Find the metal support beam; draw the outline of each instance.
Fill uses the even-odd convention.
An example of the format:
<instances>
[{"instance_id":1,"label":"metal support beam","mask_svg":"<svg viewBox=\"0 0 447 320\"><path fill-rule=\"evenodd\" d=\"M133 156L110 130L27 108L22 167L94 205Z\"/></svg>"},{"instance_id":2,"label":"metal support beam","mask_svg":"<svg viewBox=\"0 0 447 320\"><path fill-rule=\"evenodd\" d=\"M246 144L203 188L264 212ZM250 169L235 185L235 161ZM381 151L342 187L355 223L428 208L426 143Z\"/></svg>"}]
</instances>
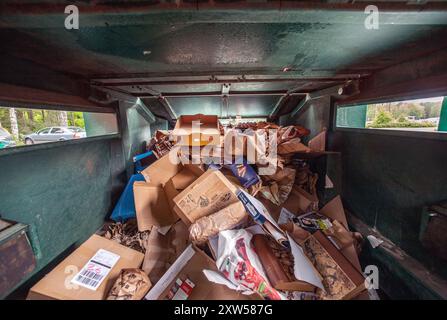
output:
<instances>
[{"instance_id":1,"label":"metal support beam","mask_svg":"<svg viewBox=\"0 0 447 320\"><path fill-rule=\"evenodd\" d=\"M107 99L106 103L109 103L113 101L122 101L130 103L136 105L140 108L141 114L150 123L156 122L156 117L150 110L143 102L140 98L128 94L128 93L121 90L106 88L98 87L94 87L97 89L106 93L106 97Z\"/></svg>"},{"instance_id":2,"label":"metal support beam","mask_svg":"<svg viewBox=\"0 0 447 320\"><path fill-rule=\"evenodd\" d=\"M222 96L222 92L176 92L174 93L162 93L162 96L166 98L175 98L180 97L178 98L199 97L218 97ZM282 96L287 94L288 91L282 90L280 91L242 91L232 92L227 95L234 96ZM134 96L149 98L159 98L151 94L138 94ZM294 93L288 95L290 96L295 95L305 95L307 92L298 92Z\"/></svg>"},{"instance_id":3,"label":"metal support beam","mask_svg":"<svg viewBox=\"0 0 447 320\"><path fill-rule=\"evenodd\" d=\"M263 83L286 82L305 82L320 81L327 82L334 81L341 82L351 80L355 80L369 75L369 73L359 74L348 74L333 76L314 76L304 77L299 75L287 74L283 74L273 75L273 73L270 75L223 75L218 77L214 76L203 76L199 75L189 76L178 76L174 75L170 77L150 77L141 75L133 77L113 78L96 78L91 80L92 85L109 87L132 86L154 86L161 85L165 86L170 85L174 86L178 85L193 84L217 84L240 83Z\"/></svg>"},{"instance_id":4,"label":"metal support beam","mask_svg":"<svg viewBox=\"0 0 447 320\"><path fill-rule=\"evenodd\" d=\"M305 96L307 97L301 101L291 114L291 117L295 117L300 110L310 101L321 97L330 96L334 97L339 99L351 95L358 93L358 82L349 81L347 83L331 87L316 91L311 92Z\"/></svg>"},{"instance_id":5,"label":"metal support beam","mask_svg":"<svg viewBox=\"0 0 447 320\"><path fill-rule=\"evenodd\" d=\"M287 94L280 97L270 113L268 117L270 119L274 119L281 108L284 102L288 100L289 96L288 94Z\"/></svg>"},{"instance_id":6,"label":"metal support beam","mask_svg":"<svg viewBox=\"0 0 447 320\"><path fill-rule=\"evenodd\" d=\"M178 117L178 116L172 106L169 102L165 96L161 95L158 98L158 100L163 106L171 118L172 120L176 120Z\"/></svg>"},{"instance_id":7,"label":"metal support beam","mask_svg":"<svg viewBox=\"0 0 447 320\"><path fill-rule=\"evenodd\" d=\"M290 115L292 118L296 116L296 115L307 103L307 102L311 100L311 97L310 99L309 94L307 94L305 98L300 101L297 106L291 113Z\"/></svg>"}]
</instances>

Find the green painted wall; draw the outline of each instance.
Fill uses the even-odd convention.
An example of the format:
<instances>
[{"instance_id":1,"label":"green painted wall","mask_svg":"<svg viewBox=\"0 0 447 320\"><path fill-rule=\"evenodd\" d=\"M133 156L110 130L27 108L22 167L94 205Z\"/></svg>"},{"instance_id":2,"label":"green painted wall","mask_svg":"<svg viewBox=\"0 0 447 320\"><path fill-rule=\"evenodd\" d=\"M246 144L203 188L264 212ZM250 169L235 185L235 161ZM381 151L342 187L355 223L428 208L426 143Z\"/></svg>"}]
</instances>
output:
<instances>
[{"instance_id":1,"label":"green painted wall","mask_svg":"<svg viewBox=\"0 0 447 320\"><path fill-rule=\"evenodd\" d=\"M354 213L370 226L374 227L385 236L423 264L430 270L437 273L446 279L447 275L446 264L425 250L418 239L422 209L426 204L434 204L447 199L447 170L445 170L447 161L447 140L441 140L380 134L342 131L336 131L331 138L330 148L342 152L343 183L342 187L344 201L349 210Z\"/></svg>"},{"instance_id":2,"label":"green painted wall","mask_svg":"<svg viewBox=\"0 0 447 320\"><path fill-rule=\"evenodd\" d=\"M447 97L444 97L441 110L439 123L438 127L438 131L447 131Z\"/></svg>"},{"instance_id":3,"label":"green painted wall","mask_svg":"<svg viewBox=\"0 0 447 320\"><path fill-rule=\"evenodd\" d=\"M141 110L142 106L127 102L119 102L119 115L123 139L123 149L124 159L126 164L127 178L128 178L134 173L133 162L133 157L137 154L145 152L147 143L151 137L150 123L143 116L144 112Z\"/></svg>"},{"instance_id":4,"label":"green painted wall","mask_svg":"<svg viewBox=\"0 0 447 320\"><path fill-rule=\"evenodd\" d=\"M429 270L445 278L447 274L446 264L427 252L421 245L418 239L422 208L424 205L438 202L447 199L447 171L444 166L447 161L447 139L440 140L369 133L365 131L345 131L337 130L328 132L328 150L341 152L317 161L317 166L322 173L327 173L335 185L335 189L327 189L322 193L321 202L325 203L337 193L342 195L346 208L371 227L375 226L378 231L420 262ZM376 264L380 269L381 288L393 299L409 299L436 298L432 291L427 288L405 268L401 267L394 257L385 253L372 250L366 243L361 258L362 265ZM331 106L329 98L322 98L304 107L295 118L281 117L280 123L284 125L291 124L304 125L311 130L311 138L324 127L331 128L332 118Z\"/></svg>"},{"instance_id":5,"label":"green painted wall","mask_svg":"<svg viewBox=\"0 0 447 320\"><path fill-rule=\"evenodd\" d=\"M72 144L60 143L56 146L10 155L0 155L0 209L0 213L3 218L17 221L30 225L32 231L30 235L40 257L35 273L72 245L86 239L102 225L104 218L111 208L111 145L114 141L110 139Z\"/></svg>"},{"instance_id":6,"label":"green painted wall","mask_svg":"<svg viewBox=\"0 0 447 320\"><path fill-rule=\"evenodd\" d=\"M358 105L354 106L348 107L343 107L337 108L336 117L336 123L337 127L360 128L365 128L366 122L367 109L367 105Z\"/></svg>"},{"instance_id":7,"label":"green painted wall","mask_svg":"<svg viewBox=\"0 0 447 320\"><path fill-rule=\"evenodd\" d=\"M0 213L3 218L17 221L30 225L31 229L30 236L39 259L37 268L27 279L23 279L21 291L15 297L23 298L28 288L42 277L57 262L101 227L122 192L129 175L133 173L132 156L141 152L150 136L150 124L132 105L122 103L119 108L119 122L122 137L97 137L92 140L81 140L32 146L13 153L9 150L0 154Z\"/></svg>"}]
</instances>

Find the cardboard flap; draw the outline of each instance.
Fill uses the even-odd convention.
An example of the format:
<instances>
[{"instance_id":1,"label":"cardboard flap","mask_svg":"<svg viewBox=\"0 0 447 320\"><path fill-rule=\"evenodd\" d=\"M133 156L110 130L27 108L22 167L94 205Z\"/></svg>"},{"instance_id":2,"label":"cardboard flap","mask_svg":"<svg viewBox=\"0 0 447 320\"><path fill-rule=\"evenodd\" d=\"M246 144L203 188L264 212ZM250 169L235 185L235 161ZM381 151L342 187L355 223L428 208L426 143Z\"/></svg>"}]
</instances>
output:
<instances>
[{"instance_id":1,"label":"cardboard flap","mask_svg":"<svg viewBox=\"0 0 447 320\"><path fill-rule=\"evenodd\" d=\"M155 186L149 183L141 182L135 182L133 187L134 191L134 197L138 228L139 231L143 231L150 230L154 226L162 227L171 225L179 219L172 211L169 205L168 199L162 186Z\"/></svg>"},{"instance_id":2,"label":"cardboard flap","mask_svg":"<svg viewBox=\"0 0 447 320\"><path fill-rule=\"evenodd\" d=\"M160 186L166 183L170 179L176 175L183 167L183 166L178 160L178 164L173 163L172 159L179 159L175 153L175 148L145 169L141 173L144 177L146 181L156 186Z\"/></svg>"},{"instance_id":3,"label":"cardboard flap","mask_svg":"<svg viewBox=\"0 0 447 320\"><path fill-rule=\"evenodd\" d=\"M348 230L349 230L345 212L343 206L342 201L340 196L338 195L333 199L326 204L320 211L320 213L324 215L333 220L337 220L342 223L343 226Z\"/></svg>"},{"instance_id":4,"label":"cardboard flap","mask_svg":"<svg viewBox=\"0 0 447 320\"><path fill-rule=\"evenodd\" d=\"M282 154L301 153L307 153L311 151L311 149L299 141L301 141L301 139L299 138L295 138L285 142L284 142L278 145L277 150L278 154Z\"/></svg>"},{"instance_id":5,"label":"cardboard flap","mask_svg":"<svg viewBox=\"0 0 447 320\"><path fill-rule=\"evenodd\" d=\"M203 168L202 170L200 166L197 165L188 164L184 165L182 169L171 179L174 186L176 190L181 190L185 189L197 179L200 175L204 173Z\"/></svg>"},{"instance_id":6,"label":"cardboard flap","mask_svg":"<svg viewBox=\"0 0 447 320\"><path fill-rule=\"evenodd\" d=\"M173 210L175 204L173 200L180 192L176 189L172 180L172 178L165 183L163 187L171 212L175 215L175 213Z\"/></svg>"}]
</instances>

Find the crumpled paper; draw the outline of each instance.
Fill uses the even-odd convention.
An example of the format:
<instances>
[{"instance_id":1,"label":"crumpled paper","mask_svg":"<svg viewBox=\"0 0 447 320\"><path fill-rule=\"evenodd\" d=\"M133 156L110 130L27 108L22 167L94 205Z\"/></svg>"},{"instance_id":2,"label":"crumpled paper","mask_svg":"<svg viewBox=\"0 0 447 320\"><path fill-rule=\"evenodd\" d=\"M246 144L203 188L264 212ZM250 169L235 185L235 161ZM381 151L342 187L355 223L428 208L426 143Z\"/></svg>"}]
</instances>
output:
<instances>
[{"instance_id":1,"label":"crumpled paper","mask_svg":"<svg viewBox=\"0 0 447 320\"><path fill-rule=\"evenodd\" d=\"M280 206L282 204L286 201L293 187L295 179L296 170L288 167L284 167L283 169L278 169L276 173L272 175L263 177L265 182L259 192L264 197L269 200L276 205Z\"/></svg>"},{"instance_id":2,"label":"crumpled paper","mask_svg":"<svg viewBox=\"0 0 447 320\"><path fill-rule=\"evenodd\" d=\"M106 299L109 300L141 300L149 290L152 286L150 281L148 277L142 270L138 269L123 269L115 282Z\"/></svg>"},{"instance_id":3,"label":"crumpled paper","mask_svg":"<svg viewBox=\"0 0 447 320\"><path fill-rule=\"evenodd\" d=\"M145 249L144 243L149 236L149 231L139 232L138 229L136 219L131 219L124 223L118 222L108 225L106 231L104 235L105 238L118 242L118 243L135 250L144 253Z\"/></svg>"}]
</instances>

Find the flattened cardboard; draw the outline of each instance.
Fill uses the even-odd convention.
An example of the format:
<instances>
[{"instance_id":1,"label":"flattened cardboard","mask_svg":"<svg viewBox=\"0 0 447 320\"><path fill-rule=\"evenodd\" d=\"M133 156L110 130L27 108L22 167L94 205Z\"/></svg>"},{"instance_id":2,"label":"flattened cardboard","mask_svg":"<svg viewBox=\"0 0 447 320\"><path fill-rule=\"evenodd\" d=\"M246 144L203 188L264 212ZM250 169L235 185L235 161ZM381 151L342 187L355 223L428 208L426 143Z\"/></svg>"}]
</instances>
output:
<instances>
[{"instance_id":1,"label":"flattened cardboard","mask_svg":"<svg viewBox=\"0 0 447 320\"><path fill-rule=\"evenodd\" d=\"M177 278L189 278L195 285L188 300L246 300L259 299L258 295L244 295L236 291L230 289L223 285L213 283L208 280L203 272L206 269L217 271L216 263L199 249L193 246L189 246L168 270L165 274L147 294L145 299L156 300L164 300Z\"/></svg>"},{"instance_id":2,"label":"flattened cardboard","mask_svg":"<svg viewBox=\"0 0 447 320\"><path fill-rule=\"evenodd\" d=\"M333 220L337 220L349 231L347 220L342 201L340 196L336 196L336 197L327 203L319 212L324 215ZM341 250L341 252L354 266L358 271L361 271L361 267L357 253L353 244Z\"/></svg>"},{"instance_id":3,"label":"flattened cardboard","mask_svg":"<svg viewBox=\"0 0 447 320\"><path fill-rule=\"evenodd\" d=\"M342 223L343 226L348 230L349 230L345 212L343 206L342 201L340 196L338 195L326 204L319 212L324 215L333 220L337 220Z\"/></svg>"},{"instance_id":4,"label":"flattened cardboard","mask_svg":"<svg viewBox=\"0 0 447 320\"><path fill-rule=\"evenodd\" d=\"M167 154L165 155L145 169L140 173L145 177L146 182L150 183L155 186L160 186L164 185L167 181L176 175L184 167L180 162L176 164L172 162L170 156L175 159L179 159L176 155L172 154L176 150L172 150Z\"/></svg>"},{"instance_id":5,"label":"flattened cardboard","mask_svg":"<svg viewBox=\"0 0 447 320\"><path fill-rule=\"evenodd\" d=\"M168 193L163 186L156 186L150 183L136 181L134 184L134 197L137 221L139 231L151 230L152 226L157 226L162 227L171 225L179 219L173 211L169 200L172 196L171 192L176 192L171 188L172 184L168 184Z\"/></svg>"},{"instance_id":6,"label":"flattened cardboard","mask_svg":"<svg viewBox=\"0 0 447 320\"><path fill-rule=\"evenodd\" d=\"M355 297L365 290L365 279L361 272L341 253L321 231L317 231L312 235L308 238L312 238L320 244L333 260L341 269L344 274L355 287L350 291L345 293L342 299L350 299ZM324 274L323 270L319 270L322 275ZM317 270L319 265L316 265ZM304 251L308 254L308 252Z\"/></svg>"},{"instance_id":7,"label":"flattened cardboard","mask_svg":"<svg viewBox=\"0 0 447 320\"><path fill-rule=\"evenodd\" d=\"M121 245L116 242L97 235L92 236L36 284L30 290L27 299L32 300L46 300L50 299L67 300L104 300L119 275L121 270L127 268L139 268L143 260L144 255L142 253ZM99 249L107 250L120 256L118 261L111 270L105 279L96 291L88 289L84 287L75 285L70 283L71 280L77 273Z\"/></svg>"},{"instance_id":8,"label":"flattened cardboard","mask_svg":"<svg viewBox=\"0 0 447 320\"><path fill-rule=\"evenodd\" d=\"M197 115L183 115L179 117L172 133L178 140L177 145L197 146L202 146L210 144L215 145L220 145L220 124L217 116L211 115L195 114ZM196 128L192 126L193 121L196 121L200 123L200 127Z\"/></svg>"},{"instance_id":9,"label":"flattened cardboard","mask_svg":"<svg viewBox=\"0 0 447 320\"><path fill-rule=\"evenodd\" d=\"M169 230L165 235L161 234L156 227L153 228L145 245L146 249L142 268L148 275L152 283L157 283L163 275L185 249L189 244L188 236L189 236L188 230L185 224L181 221L177 221Z\"/></svg>"},{"instance_id":10,"label":"flattened cardboard","mask_svg":"<svg viewBox=\"0 0 447 320\"><path fill-rule=\"evenodd\" d=\"M301 139L299 138L295 138L288 141L282 143L278 145L277 149L277 153L280 154L303 153L306 153L311 152L311 149L299 141L301 141Z\"/></svg>"},{"instance_id":11,"label":"flattened cardboard","mask_svg":"<svg viewBox=\"0 0 447 320\"><path fill-rule=\"evenodd\" d=\"M235 202L239 201L236 195L237 188L219 171L210 169L202 175L187 188L175 197L172 201L175 203L174 210L181 219L189 226L198 219L202 217L218 211Z\"/></svg>"}]
</instances>

